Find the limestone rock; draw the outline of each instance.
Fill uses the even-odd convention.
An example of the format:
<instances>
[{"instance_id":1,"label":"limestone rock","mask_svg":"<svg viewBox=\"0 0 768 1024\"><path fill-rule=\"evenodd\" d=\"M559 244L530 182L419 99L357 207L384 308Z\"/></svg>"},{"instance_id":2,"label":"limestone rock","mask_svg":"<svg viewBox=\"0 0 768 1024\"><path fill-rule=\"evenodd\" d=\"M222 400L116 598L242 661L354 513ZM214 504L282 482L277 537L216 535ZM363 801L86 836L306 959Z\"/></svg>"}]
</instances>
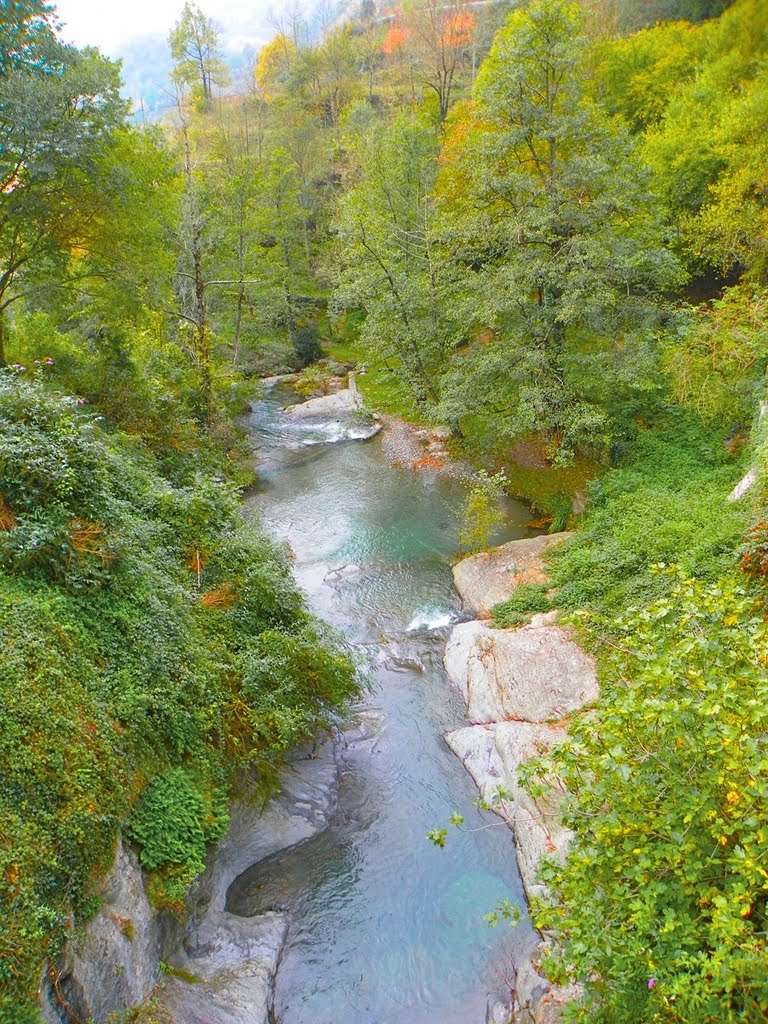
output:
<instances>
[{"instance_id":1,"label":"limestone rock","mask_svg":"<svg viewBox=\"0 0 768 1024\"><path fill-rule=\"evenodd\" d=\"M728 502L734 502L739 500L752 489L758 477L757 471L754 467L749 469L747 473L742 478L728 495Z\"/></svg>"},{"instance_id":2,"label":"limestone rock","mask_svg":"<svg viewBox=\"0 0 768 1024\"><path fill-rule=\"evenodd\" d=\"M518 782L518 770L522 764L540 755L565 737L565 727L523 722L504 722L483 726L471 726L446 734L446 741L468 770L485 801L493 805L514 830L517 855L522 881L529 898L541 891L537 876L542 855L564 855L572 834L560 824L559 813L563 792L559 780L552 780L552 787L546 796L534 798ZM509 799L500 803L495 799L499 785L509 794Z\"/></svg>"},{"instance_id":3,"label":"limestone rock","mask_svg":"<svg viewBox=\"0 0 768 1024\"><path fill-rule=\"evenodd\" d=\"M254 919L241 918L226 912L226 896L231 883L243 872L266 857L304 841L326 827L336 805L338 781L335 741L329 737L315 748L298 752L282 772L280 793L265 808L246 799L233 802L228 832L210 852L206 869L188 898L189 915L184 922L172 920L151 908L144 890L142 872L135 854L118 843L115 865L103 883L101 910L85 928L83 936L67 950L57 967L59 1000L46 974L41 983L40 997L44 1018L50 1024L92 1019L97 1024L107 1024L110 1015L144 1002L160 978L159 964L162 959L201 980L195 984L173 977L164 981L160 998L169 1020L182 1024L267 1024L274 974L288 924L282 914L270 914ZM70 1013L62 1011L61 999L70 1005Z\"/></svg>"},{"instance_id":4,"label":"limestone rock","mask_svg":"<svg viewBox=\"0 0 768 1024\"><path fill-rule=\"evenodd\" d=\"M450 680L460 689L466 701L468 718L475 723L518 719L535 722L560 719L597 699L598 689L593 660L559 626L543 624L539 621L516 629L492 629L480 621L458 624L453 630L445 652L445 667Z\"/></svg>"},{"instance_id":5,"label":"limestone rock","mask_svg":"<svg viewBox=\"0 0 768 1024\"><path fill-rule=\"evenodd\" d=\"M464 559L453 567L454 584L466 607L477 615L489 615L495 605L508 599L521 583L545 583L546 577L542 556L548 548L570 537L570 533L562 532L557 534L545 535L510 542L489 552L483 552Z\"/></svg>"},{"instance_id":6,"label":"limestone rock","mask_svg":"<svg viewBox=\"0 0 768 1024\"><path fill-rule=\"evenodd\" d=\"M114 1010L144 1002L158 980L158 963L162 959L165 941L163 924L149 904L144 890L142 872L135 853L118 842L114 866L102 882L99 894L102 899L101 911L89 922L84 934L68 948L56 969L58 999L47 977L41 989L41 1000L48 1020L59 1021L61 1001L74 1007L82 1020L92 1019L100 1024Z\"/></svg>"},{"instance_id":7,"label":"limestone rock","mask_svg":"<svg viewBox=\"0 0 768 1024\"><path fill-rule=\"evenodd\" d=\"M288 925L287 919L283 914L269 913L252 920L229 915L226 924L210 935L208 945L197 950L198 955L188 958L183 964L188 977L178 975L168 978L163 985L159 997L163 1021L172 1024L269 1024L273 1003L273 987L280 954L285 941Z\"/></svg>"},{"instance_id":8,"label":"limestone rock","mask_svg":"<svg viewBox=\"0 0 768 1024\"><path fill-rule=\"evenodd\" d=\"M543 796L534 797L517 781L520 766L537 757L565 739L567 727L520 722L504 722L495 726L495 746L503 767L502 771L506 786L512 796L515 840L518 864L523 884L529 899L543 890L537 878L542 856L564 857L573 834L561 824L560 813L564 790L558 778L549 779L549 788Z\"/></svg>"},{"instance_id":9,"label":"limestone rock","mask_svg":"<svg viewBox=\"0 0 768 1024\"><path fill-rule=\"evenodd\" d=\"M287 407L284 412L294 420L333 419L353 413L360 408L361 401L357 391L346 388L332 394L326 395L298 404Z\"/></svg>"}]
</instances>

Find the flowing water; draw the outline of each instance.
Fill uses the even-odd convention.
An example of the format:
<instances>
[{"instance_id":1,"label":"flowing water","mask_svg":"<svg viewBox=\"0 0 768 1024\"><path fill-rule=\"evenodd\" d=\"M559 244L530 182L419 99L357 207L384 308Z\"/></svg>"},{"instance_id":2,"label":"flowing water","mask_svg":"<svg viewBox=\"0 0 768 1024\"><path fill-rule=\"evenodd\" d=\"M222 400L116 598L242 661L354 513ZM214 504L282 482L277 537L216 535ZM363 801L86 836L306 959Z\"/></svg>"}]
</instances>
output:
<instances>
[{"instance_id":1,"label":"flowing water","mask_svg":"<svg viewBox=\"0 0 768 1024\"><path fill-rule=\"evenodd\" d=\"M475 808L475 785L443 741L443 733L465 724L463 702L446 681L441 659L450 624L461 617L451 583L450 562L457 549L458 516L466 485L436 474L393 468L384 460L378 438L367 442L340 439L339 424L294 425L279 415L280 391L256 405L250 423L260 466L260 487L249 501L262 510L268 526L293 547L296 576L317 613L344 631L370 657L372 689L362 704L383 726L370 740L351 746L342 775L339 810L330 828L310 841L255 866L234 883L227 898L229 909L246 917L277 906L290 911L290 933L277 976L275 1010L279 1024L483 1024L487 994L509 994L510 962L532 946L531 926L489 928L482 916L503 898L525 907L510 832L498 819ZM429 829L445 825L454 809L465 816L465 831L451 830L445 849L438 849L425 838ZM507 530L496 541L526 535L524 508L510 502Z\"/></svg>"}]
</instances>

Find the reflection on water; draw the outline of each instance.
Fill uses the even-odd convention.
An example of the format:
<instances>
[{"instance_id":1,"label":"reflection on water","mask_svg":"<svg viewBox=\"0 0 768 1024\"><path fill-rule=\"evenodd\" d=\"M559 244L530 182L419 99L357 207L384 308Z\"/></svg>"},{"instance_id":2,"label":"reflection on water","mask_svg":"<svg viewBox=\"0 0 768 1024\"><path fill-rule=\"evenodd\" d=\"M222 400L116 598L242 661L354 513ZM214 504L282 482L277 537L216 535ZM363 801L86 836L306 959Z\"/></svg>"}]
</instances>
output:
<instances>
[{"instance_id":1,"label":"reflection on water","mask_svg":"<svg viewBox=\"0 0 768 1024\"><path fill-rule=\"evenodd\" d=\"M481 916L503 898L523 903L511 836L499 820L476 810L474 784L442 740L443 732L464 724L462 703L445 682L441 656L450 624L460 617L450 575L450 560L457 547L457 522L464 486L455 480L389 467L382 457L378 441L328 443L340 424L308 430L278 416L274 397L256 406L251 424L262 470L261 489L251 498L276 533L292 545L297 576L318 613L339 627L368 654L374 684L367 704L382 709L385 725L376 739L351 746L343 772L338 816L329 830L302 845L260 863L235 881L228 896L229 909L246 917L276 907L291 913L289 940L276 981L276 1013L280 1024L483 1024L487 993L504 994L510 958L532 943L530 927L489 929ZM454 809L465 815L466 831L453 832L444 851L426 840L426 832L445 823ZM525 510L510 502L508 537L524 535Z\"/></svg>"}]
</instances>

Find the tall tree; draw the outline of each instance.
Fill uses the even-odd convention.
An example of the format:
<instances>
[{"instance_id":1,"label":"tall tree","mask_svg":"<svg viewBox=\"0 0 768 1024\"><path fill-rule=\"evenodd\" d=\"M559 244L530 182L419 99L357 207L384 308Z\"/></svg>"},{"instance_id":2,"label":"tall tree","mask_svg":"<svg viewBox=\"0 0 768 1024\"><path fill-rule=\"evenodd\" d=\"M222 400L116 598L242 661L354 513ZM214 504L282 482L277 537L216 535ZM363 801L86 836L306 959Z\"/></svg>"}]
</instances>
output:
<instances>
[{"instance_id":1,"label":"tall tree","mask_svg":"<svg viewBox=\"0 0 768 1024\"><path fill-rule=\"evenodd\" d=\"M174 75L179 83L196 87L199 91L205 106L209 106L213 97L213 86L226 84L228 77L227 67L221 57L218 33L213 20L205 16L196 4L186 2L179 20L170 34L169 40L172 57L175 65Z\"/></svg>"},{"instance_id":2,"label":"tall tree","mask_svg":"<svg viewBox=\"0 0 768 1024\"><path fill-rule=\"evenodd\" d=\"M350 307L361 306L367 313L361 336L374 360L395 359L395 368L417 402L437 402L439 397L438 375L451 335L444 313L445 263L441 260L432 192L437 168L438 141L436 128L410 115L401 115L391 127L376 127L363 142L361 178L341 201L337 228L341 269L336 302Z\"/></svg>"},{"instance_id":3,"label":"tall tree","mask_svg":"<svg viewBox=\"0 0 768 1024\"><path fill-rule=\"evenodd\" d=\"M527 9L514 12L498 35L477 79L475 112L469 123L455 125L456 137L446 153L441 189L445 212L450 215L451 244L466 283L460 308L470 336L491 333L456 361L447 378L443 414L453 423L484 408L508 438L543 433L552 456L567 461L579 445L605 442L610 428L603 400L611 390L602 380L600 395L591 388L598 364L620 379L640 350L636 333L649 325L655 307L647 300L676 279L675 262L662 243L662 232L646 190L644 172L633 155L631 141L587 96L583 63L586 42L581 33L582 15L578 6L557 0L538 0Z\"/></svg>"},{"instance_id":4,"label":"tall tree","mask_svg":"<svg viewBox=\"0 0 768 1024\"><path fill-rule=\"evenodd\" d=\"M5 317L10 306L32 290L34 269L57 267L62 281L73 251L87 251L93 239L94 226L108 201L100 171L128 108L120 96L119 68L93 50L79 50L61 43L52 26L47 5L31 2L3 6L2 32L7 45L0 68L0 282L0 364L4 359Z\"/></svg>"},{"instance_id":5,"label":"tall tree","mask_svg":"<svg viewBox=\"0 0 768 1024\"><path fill-rule=\"evenodd\" d=\"M472 63L477 22L477 14L473 4L467 0L407 0L394 17L383 43L384 52L390 57L404 59L412 74L436 95L441 124L447 116L460 70Z\"/></svg>"}]
</instances>

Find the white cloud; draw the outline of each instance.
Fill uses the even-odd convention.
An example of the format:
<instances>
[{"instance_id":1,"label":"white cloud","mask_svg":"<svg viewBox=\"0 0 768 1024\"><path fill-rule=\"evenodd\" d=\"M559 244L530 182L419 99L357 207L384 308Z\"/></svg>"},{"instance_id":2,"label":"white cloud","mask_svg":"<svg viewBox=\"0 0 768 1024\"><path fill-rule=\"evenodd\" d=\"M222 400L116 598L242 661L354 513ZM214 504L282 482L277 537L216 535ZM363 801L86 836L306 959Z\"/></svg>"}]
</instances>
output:
<instances>
[{"instance_id":1,"label":"white cloud","mask_svg":"<svg viewBox=\"0 0 768 1024\"><path fill-rule=\"evenodd\" d=\"M95 45L111 56L120 56L121 46L130 40L150 34L167 35L179 16L184 0L84 0L59 0L57 7L60 20L64 23L63 37L79 46ZM269 37L268 20L270 10L283 6L279 0L218 0L208 3L203 0L199 6L222 27L225 36L247 37L257 44Z\"/></svg>"}]
</instances>

